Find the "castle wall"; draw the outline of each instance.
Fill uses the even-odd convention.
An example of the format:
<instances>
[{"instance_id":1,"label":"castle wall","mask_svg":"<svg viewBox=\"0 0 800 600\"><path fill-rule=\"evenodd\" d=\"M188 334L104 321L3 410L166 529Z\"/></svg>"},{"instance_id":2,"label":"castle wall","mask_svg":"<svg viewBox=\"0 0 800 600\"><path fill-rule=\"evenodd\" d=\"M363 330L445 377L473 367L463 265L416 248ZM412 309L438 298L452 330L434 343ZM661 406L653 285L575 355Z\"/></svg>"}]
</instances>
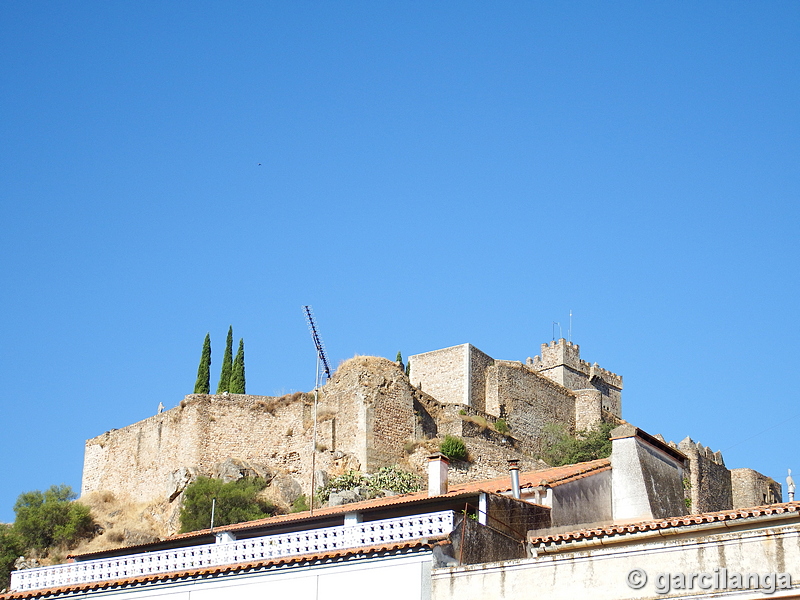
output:
<instances>
[{"instance_id":1,"label":"castle wall","mask_svg":"<svg viewBox=\"0 0 800 600\"><path fill-rule=\"evenodd\" d=\"M392 386L372 402L367 409L366 459L365 464L367 471L373 471L382 466L399 463L405 456L404 444L415 437L416 420L413 407L414 401L410 387L404 386Z\"/></svg>"},{"instance_id":2,"label":"castle wall","mask_svg":"<svg viewBox=\"0 0 800 600\"><path fill-rule=\"evenodd\" d=\"M575 391L575 431L586 431L591 429L603 421L602 398L602 394L599 390L593 389L579 389Z\"/></svg>"},{"instance_id":3,"label":"castle wall","mask_svg":"<svg viewBox=\"0 0 800 600\"><path fill-rule=\"evenodd\" d=\"M409 375L412 384L444 403L454 403L470 405L469 390L469 367L470 347L469 343L407 357L411 368Z\"/></svg>"},{"instance_id":4,"label":"castle wall","mask_svg":"<svg viewBox=\"0 0 800 600\"><path fill-rule=\"evenodd\" d=\"M514 436L519 439L527 438L532 443L534 450L539 450L543 428L550 423L561 423L571 430L575 429L575 393L555 383L519 362L507 361L495 361L493 365L487 369L487 411L491 414L504 414Z\"/></svg>"},{"instance_id":5,"label":"castle wall","mask_svg":"<svg viewBox=\"0 0 800 600\"><path fill-rule=\"evenodd\" d=\"M171 494L172 474L182 467L196 467L200 475L210 475L214 465L230 457L261 463L267 463L294 473L306 472L304 457L309 457L309 439L305 434L310 424L309 411L302 399L277 407L272 414L267 409L278 400L267 397L243 395L188 395L179 406L124 428L107 432L86 442L81 495L98 490L109 490L120 498L140 502L163 499Z\"/></svg>"},{"instance_id":6,"label":"castle wall","mask_svg":"<svg viewBox=\"0 0 800 600\"><path fill-rule=\"evenodd\" d=\"M480 411L486 411L486 376L488 368L494 363L494 359L468 343L467 347L469 366L469 405Z\"/></svg>"},{"instance_id":7,"label":"castle wall","mask_svg":"<svg viewBox=\"0 0 800 600\"><path fill-rule=\"evenodd\" d=\"M782 486L772 479L752 469L747 468L731 469L733 508L735 509L779 503L782 501Z\"/></svg>"},{"instance_id":8,"label":"castle wall","mask_svg":"<svg viewBox=\"0 0 800 600\"><path fill-rule=\"evenodd\" d=\"M599 390L602 395L602 408L618 417L622 417L621 404L622 377L598 366L596 363L592 364L580 358L580 346L562 338L549 344L541 344L541 354L527 361L528 365L532 367L546 377L559 384L572 390L578 390L592 388Z\"/></svg>"},{"instance_id":9,"label":"castle wall","mask_svg":"<svg viewBox=\"0 0 800 600\"><path fill-rule=\"evenodd\" d=\"M731 473L725 466L720 452L712 453L709 449L687 437L676 446L690 460L685 475L685 485L688 497L691 501L689 511L693 514L733 509Z\"/></svg>"}]
</instances>

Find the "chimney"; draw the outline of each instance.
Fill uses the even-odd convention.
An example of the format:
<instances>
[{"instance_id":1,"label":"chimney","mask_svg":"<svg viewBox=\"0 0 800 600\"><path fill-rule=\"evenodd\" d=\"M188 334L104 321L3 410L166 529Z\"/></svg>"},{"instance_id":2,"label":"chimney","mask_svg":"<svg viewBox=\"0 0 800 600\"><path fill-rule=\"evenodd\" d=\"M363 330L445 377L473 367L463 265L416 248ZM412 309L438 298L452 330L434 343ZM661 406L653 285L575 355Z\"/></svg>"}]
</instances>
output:
<instances>
[{"instance_id":1,"label":"chimney","mask_svg":"<svg viewBox=\"0 0 800 600\"><path fill-rule=\"evenodd\" d=\"M512 494L515 499L520 499L519 465L519 459L512 459L508 461L511 479L511 486Z\"/></svg>"},{"instance_id":2,"label":"chimney","mask_svg":"<svg viewBox=\"0 0 800 600\"><path fill-rule=\"evenodd\" d=\"M449 461L447 457L441 453L437 453L428 457L428 496L433 496L448 493L448 477Z\"/></svg>"}]
</instances>

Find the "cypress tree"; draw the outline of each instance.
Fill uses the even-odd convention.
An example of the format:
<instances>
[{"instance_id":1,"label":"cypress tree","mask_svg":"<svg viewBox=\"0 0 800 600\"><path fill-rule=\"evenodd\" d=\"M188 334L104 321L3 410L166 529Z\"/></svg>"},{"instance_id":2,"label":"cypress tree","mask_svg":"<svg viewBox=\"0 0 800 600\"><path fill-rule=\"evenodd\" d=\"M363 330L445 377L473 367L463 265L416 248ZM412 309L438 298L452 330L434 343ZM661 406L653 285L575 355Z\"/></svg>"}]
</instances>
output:
<instances>
[{"instance_id":1,"label":"cypress tree","mask_svg":"<svg viewBox=\"0 0 800 600\"><path fill-rule=\"evenodd\" d=\"M223 359L219 383L218 382L217 394L221 394L223 392L230 391L230 385L232 366L232 347L233 341L232 326L229 326L226 342L226 347Z\"/></svg>"},{"instance_id":2,"label":"cypress tree","mask_svg":"<svg viewBox=\"0 0 800 600\"><path fill-rule=\"evenodd\" d=\"M244 394L246 393L244 357L244 346L243 339L240 339L238 350L232 366L230 382L230 393Z\"/></svg>"},{"instance_id":3,"label":"cypress tree","mask_svg":"<svg viewBox=\"0 0 800 600\"><path fill-rule=\"evenodd\" d=\"M204 342L200 362L198 369L197 377L193 393L198 394L208 394L210 391L210 376L211 354L211 349L210 336L207 332Z\"/></svg>"},{"instance_id":4,"label":"cypress tree","mask_svg":"<svg viewBox=\"0 0 800 600\"><path fill-rule=\"evenodd\" d=\"M397 352L396 360L395 362L400 366L401 370L405 370L405 366L403 362L402 355L400 351Z\"/></svg>"}]
</instances>

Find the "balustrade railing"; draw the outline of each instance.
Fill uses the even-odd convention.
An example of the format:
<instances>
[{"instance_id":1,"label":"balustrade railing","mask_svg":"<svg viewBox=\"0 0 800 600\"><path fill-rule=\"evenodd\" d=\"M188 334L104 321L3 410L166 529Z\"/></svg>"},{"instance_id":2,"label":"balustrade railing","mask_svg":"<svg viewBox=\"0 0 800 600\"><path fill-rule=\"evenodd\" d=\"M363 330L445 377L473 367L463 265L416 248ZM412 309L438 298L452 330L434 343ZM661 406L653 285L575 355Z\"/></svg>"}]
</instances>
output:
<instances>
[{"instance_id":1,"label":"balustrade railing","mask_svg":"<svg viewBox=\"0 0 800 600\"><path fill-rule=\"evenodd\" d=\"M77 562L54 566L35 568L11 572L11 589L17 591L57 587L96 581L122 579L145 575L256 561L295 555L316 554L342 549L370 546L447 534L453 530L454 511L441 511L432 513L309 530L292 533L272 535L229 542L134 554L118 557Z\"/></svg>"}]
</instances>

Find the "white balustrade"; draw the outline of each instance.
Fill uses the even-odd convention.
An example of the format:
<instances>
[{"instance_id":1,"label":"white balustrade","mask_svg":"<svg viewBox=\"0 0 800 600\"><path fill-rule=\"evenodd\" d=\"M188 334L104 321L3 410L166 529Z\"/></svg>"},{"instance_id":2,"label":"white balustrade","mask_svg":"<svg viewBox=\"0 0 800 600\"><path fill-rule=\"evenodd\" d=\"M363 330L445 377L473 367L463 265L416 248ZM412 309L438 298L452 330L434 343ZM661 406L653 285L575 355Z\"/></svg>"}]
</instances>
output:
<instances>
[{"instance_id":1,"label":"white balustrade","mask_svg":"<svg viewBox=\"0 0 800 600\"><path fill-rule=\"evenodd\" d=\"M452 532L454 515L453 510L359 523L354 525L330 527L240 540L219 544L211 544L137 554L15 571L11 575L11 589L17 591L55 587L96 581L122 579L151 574L194 569L205 567L259 561L288 556L325 553L341 549L380 545L446 534Z\"/></svg>"}]
</instances>

